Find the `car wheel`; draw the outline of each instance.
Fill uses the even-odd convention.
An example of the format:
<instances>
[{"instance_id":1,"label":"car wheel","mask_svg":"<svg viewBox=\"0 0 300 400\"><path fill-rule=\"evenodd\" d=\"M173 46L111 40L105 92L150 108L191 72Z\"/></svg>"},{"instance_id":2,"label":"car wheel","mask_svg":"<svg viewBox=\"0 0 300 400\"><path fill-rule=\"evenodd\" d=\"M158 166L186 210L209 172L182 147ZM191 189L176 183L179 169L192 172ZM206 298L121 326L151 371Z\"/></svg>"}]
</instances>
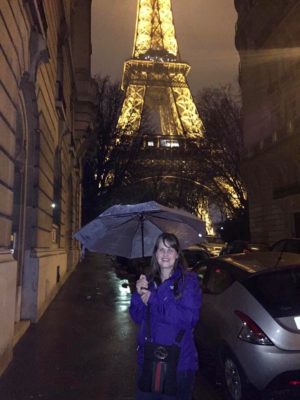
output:
<instances>
[{"instance_id":1,"label":"car wheel","mask_svg":"<svg viewBox=\"0 0 300 400\"><path fill-rule=\"evenodd\" d=\"M224 388L226 399L231 400L243 400L247 398L245 394L247 389L246 381L243 373L237 362L235 360L231 355L227 353L223 355L222 362L222 383Z\"/></svg>"}]
</instances>

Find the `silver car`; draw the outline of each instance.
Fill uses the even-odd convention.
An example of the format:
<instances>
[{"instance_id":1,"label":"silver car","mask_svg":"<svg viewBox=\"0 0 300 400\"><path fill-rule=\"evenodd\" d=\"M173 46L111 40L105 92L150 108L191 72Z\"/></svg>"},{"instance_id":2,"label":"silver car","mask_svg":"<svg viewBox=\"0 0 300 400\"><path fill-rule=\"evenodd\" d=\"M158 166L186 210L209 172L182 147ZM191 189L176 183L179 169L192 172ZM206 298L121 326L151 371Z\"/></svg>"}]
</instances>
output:
<instances>
[{"instance_id":1,"label":"silver car","mask_svg":"<svg viewBox=\"0 0 300 400\"><path fill-rule=\"evenodd\" d=\"M208 259L198 270L200 276L205 268L202 284L203 300L201 319L195 333L199 354L201 368L207 366L212 361L225 393L227 399L234 400L267 398L272 399L274 394L286 399L295 398L300 399L300 256L296 254L271 252L256 252L244 254L235 254Z\"/></svg>"}]
</instances>

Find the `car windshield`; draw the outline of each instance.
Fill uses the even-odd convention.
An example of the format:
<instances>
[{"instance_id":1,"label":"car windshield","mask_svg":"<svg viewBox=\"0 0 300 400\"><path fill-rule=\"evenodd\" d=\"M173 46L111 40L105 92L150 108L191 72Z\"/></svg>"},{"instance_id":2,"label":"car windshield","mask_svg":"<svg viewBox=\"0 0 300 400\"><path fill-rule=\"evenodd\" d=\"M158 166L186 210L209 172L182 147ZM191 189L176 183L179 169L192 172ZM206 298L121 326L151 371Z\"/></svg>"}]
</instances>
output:
<instances>
[{"instance_id":1,"label":"car windshield","mask_svg":"<svg viewBox=\"0 0 300 400\"><path fill-rule=\"evenodd\" d=\"M250 292L274 318L286 317L296 315L300 315L300 266L294 268L290 268L286 270L278 270L251 277L243 283L244 285Z\"/></svg>"},{"instance_id":2,"label":"car windshield","mask_svg":"<svg viewBox=\"0 0 300 400\"><path fill-rule=\"evenodd\" d=\"M282 240L275 243L272 247L272 251L292 252L293 253L300 253L300 240L294 239L289 239L285 240Z\"/></svg>"},{"instance_id":3,"label":"car windshield","mask_svg":"<svg viewBox=\"0 0 300 400\"><path fill-rule=\"evenodd\" d=\"M200 249L198 250L183 250L183 253L186 260L189 266L192 266L198 262L209 258L209 254L204 251Z\"/></svg>"}]
</instances>

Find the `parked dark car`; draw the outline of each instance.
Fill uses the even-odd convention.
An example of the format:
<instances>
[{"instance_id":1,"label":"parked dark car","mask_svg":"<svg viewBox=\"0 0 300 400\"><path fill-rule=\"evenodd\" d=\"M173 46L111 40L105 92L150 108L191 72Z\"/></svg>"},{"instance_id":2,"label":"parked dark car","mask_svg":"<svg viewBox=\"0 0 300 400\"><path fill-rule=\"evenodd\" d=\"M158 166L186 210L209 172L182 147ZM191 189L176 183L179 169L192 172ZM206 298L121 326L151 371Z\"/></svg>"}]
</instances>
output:
<instances>
[{"instance_id":1,"label":"parked dark car","mask_svg":"<svg viewBox=\"0 0 300 400\"><path fill-rule=\"evenodd\" d=\"M272 251L287 252L296 253L300 254L300 238L285 238L287 239L282 239L273 244L270 249Z\"/></svg>"},{"instance_id":2,"label":"parked dark car","mask_svg":"<svg viewBox=\"0 0 300 400\"><path fill-rule=\"evenodd\" d=\"M194 334L199 351L200 369L204 369L209 365L213 366L213 370L221 383L227 400L259 399L262 394L273 400L273 394L284 394L283 399L300 398L300 255L285 252L280 258L280 252L253 252L210 258L198 269L205 273L202 281L203 301L200 321Z\"/></svg>"},{"instance_id":3,"label":"parked dark car","mask_svg":"<svg viewBox=\"0 0 300 400\"><path fill-rule=\"evenodd\" d=\"M230 254L243 253L257 251L267 251L269 250L269 246L267 244L263 243L252 243L247 241L241 240L235 240L229 243L221 250L220 255Z\"/></svg>"},{"instance_id":4,"label":"parked dark car","mask_svg":"<svg viewBox=\"0 0 300 400\"><path fill-rule=\"evenodd\" d=\"M188 266L191 270L193 270L198 267L201 263L211 257L211 255L206 249L202 247L197 245L193 245L183 250L183 254L187 262Z\"/></svg>"}]
</instances>

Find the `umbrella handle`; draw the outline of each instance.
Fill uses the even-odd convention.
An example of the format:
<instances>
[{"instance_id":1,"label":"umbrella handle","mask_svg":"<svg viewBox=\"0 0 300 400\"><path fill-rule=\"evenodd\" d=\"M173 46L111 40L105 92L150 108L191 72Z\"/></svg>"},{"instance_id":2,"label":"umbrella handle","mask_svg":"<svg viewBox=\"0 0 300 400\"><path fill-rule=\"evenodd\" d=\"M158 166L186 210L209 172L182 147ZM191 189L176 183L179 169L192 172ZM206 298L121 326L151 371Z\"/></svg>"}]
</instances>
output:
<instances>
[{"instance_id":1,"label":"umbrella handle","mask_svg":"<svg viewBox=\"0 0 300 400\"><path fill-rule=\"evenodd\" d=\"M142 245L142 257L144 257L144 216L141 214L140 218L141 222L141 229Z\"/></svg>"}]
</instances>

